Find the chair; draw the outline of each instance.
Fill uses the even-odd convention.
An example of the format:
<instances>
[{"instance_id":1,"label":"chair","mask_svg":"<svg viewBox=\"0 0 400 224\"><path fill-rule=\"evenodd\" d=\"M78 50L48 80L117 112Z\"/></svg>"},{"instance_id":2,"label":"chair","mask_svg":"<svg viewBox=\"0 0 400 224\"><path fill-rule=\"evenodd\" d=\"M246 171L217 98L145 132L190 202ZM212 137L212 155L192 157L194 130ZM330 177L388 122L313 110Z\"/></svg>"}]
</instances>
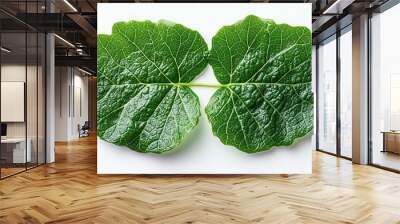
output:
<instances>
[{"instance_id":1,"label":"chair","mask_svg":"<svg viewBox=\"0 0 400 224\"><path fill-rule=\"evenodd\" d=\"M87 137L89 135L89 131L90 127L89 121L85 121L85 122L80 128L80 125L78 125L79 137L79 138L83 137Z\"/></svg>"}]
</instances>

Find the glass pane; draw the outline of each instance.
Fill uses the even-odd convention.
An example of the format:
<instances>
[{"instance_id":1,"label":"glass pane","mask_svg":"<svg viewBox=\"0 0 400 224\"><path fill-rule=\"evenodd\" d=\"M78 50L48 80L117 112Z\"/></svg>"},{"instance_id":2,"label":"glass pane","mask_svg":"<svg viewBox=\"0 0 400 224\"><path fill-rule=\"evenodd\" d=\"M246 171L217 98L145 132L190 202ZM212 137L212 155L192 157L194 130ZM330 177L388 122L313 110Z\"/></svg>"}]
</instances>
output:
<instances>
[{"instance_id":1,"label":"glass pane","mask_svg":"<svg viewBox=\"0 0 400 224\"><path fill-rule=\"evenodd\" d=\"M37 79L38 83L38 145L38 164L42 164L45 163L45 106L45 56L46 58L45 49L45 35L39 32L38 39L39 37L38 48L38 57L39 61L38 64L38 75Z\"/></svg>"},{"instance_id":2,"label":"glass pane","mask_svg":"<svg viewBox=\"0 0 400 224\"><path fill-rule=\"evenodd\" d=\"M38 152L37 154L38 146L37 142L38 122L37 116L38 114L38 109L37 105L38 101L38 90L37 86L38 80L37 73L38 75L38 66L37 68L38 60L38 48L37 50L38 42L38 36L36 32L27 33L27 54L27 83L26 81L27 89L26 99L27 107L27 140L28 146L27 148L30 153L28 153L29 158L27 164L28 168L36 166L37 164Z\"/></svg>"},{"instance_id":3,"label":"glass pane","mask_svg":"<svg viewBox=\"0 0 400 224\"><path fill-rule=\"evenodd\" d=\"M28 145L27 150L30 151L27 166L29 168L37 166L38 160L38 141L37 137L38 129L38 85L38 45L38 33L34 30L27 29L27 76L26 85L27 91L26 95L27 127L27 143ZM39 10L39 6L37 1L27 1L26 13L37 13ZM37 17L33 17L32 20L37 19ZM38 21L30 21L35 23Z\"/></svg>"},{"instance_id":4,"label":"glass pane","mask_svg":"<svg viewBox=\"0 0 400 224\"><path fill-rule=\"evenodd\" d=\"M1 45L7 51L1 50L1 65L1 122L2 126L1 153L1 157L2 177L8 176L25 170L26 161L30 161L30 155L31 151L27 150L26 137L25 101L26 85L26 32L21 32L17 33L1 33Z\"/></svg>"},{"instance_id":5,"label":"glass pane","mask_svg":"<svg viewBox=\"0 0 400 224\"><path fill-rule=\"evenodd\" d=\"M331 40L319 46L318 51L318 113L319 117L318 132L318 144L320 150L326 151L332 153L336 153L336 42L335 37L332 37Z\"/></svg>"},{"instance_id":6,"label":"glass pane","mask_svg":"<svg viewBox=\"0 0 400 224\"><path fill-rule=\"evenodd\" d=\"M371 104L372 111L371 115L372 127L371 131L372 137L372 163L393 169L400 170L400 85L400 64L398 58L398 52L400 52L400 33L396 31L393 27L397 27L400 20L400 5L397 5L392 8L380 14L375 15L372 19L372 57Z\"/></svg>"},{"instance_id":7,"label":"glass pane","mask_svg":"<svg viewBox=\"0 0 400 224\"><path fill-rule=\"evenodd\" d=\"M340 110L341 132L341 155L351 158L352 156L352 34L351 30L341 35L340 40L340 70L341 68L340 77Z\"/></svg>"},{"instance_id":8,"label":"glass pane","mask_svg":"<svg viewBox=\"0 0 400 224\"><path fill-rule=\"evenodd\" d=\"M315 45L313 45L312 48L312 90L314 94L314 101L315 103L317 99L316 98L316 74L317 76L316 68L317 62L316 53L317 49ZM314 116L313 126L314 126L313 134L312 139L312 145L315 146L316 146L316 125L316 116ZM313 113L316 115L318 110L315 105Z\"/></svg>"}]
</instances>

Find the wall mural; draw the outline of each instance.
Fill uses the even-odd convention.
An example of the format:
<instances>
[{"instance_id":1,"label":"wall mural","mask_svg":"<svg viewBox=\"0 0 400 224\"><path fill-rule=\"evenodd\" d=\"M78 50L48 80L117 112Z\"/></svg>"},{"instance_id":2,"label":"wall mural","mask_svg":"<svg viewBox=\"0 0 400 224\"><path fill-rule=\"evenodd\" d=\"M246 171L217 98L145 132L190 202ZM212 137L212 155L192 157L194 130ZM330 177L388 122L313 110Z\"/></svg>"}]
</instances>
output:
<instances>
[{"instance_id":1,"label":"wall mural","mask_svg":"<svg viewBox=\"0 0 400 224\"><path fill-rule=\"evenodd\" d=\"M110 35L98 34L98 137L110 143L127 147L138 152L159 154L175 149L198 124L201 111L198 97L190 87L216 88L205 109L213 133L223 144L232 146L246 153L255 153L265 151L277 146L286 146L309 134L313 128L313 97L311 81L311 32L307 27L278 24L273 21L252 15L248 16L232 25L223 26L212 38L212 46L210 51L200 33L182 25L163 20L157 23L146 21L119 22L114 24ZM220 84L192 83L195 78L201 75L207 64L211 65L215 76Z\"/></svg>"}]
</instances>

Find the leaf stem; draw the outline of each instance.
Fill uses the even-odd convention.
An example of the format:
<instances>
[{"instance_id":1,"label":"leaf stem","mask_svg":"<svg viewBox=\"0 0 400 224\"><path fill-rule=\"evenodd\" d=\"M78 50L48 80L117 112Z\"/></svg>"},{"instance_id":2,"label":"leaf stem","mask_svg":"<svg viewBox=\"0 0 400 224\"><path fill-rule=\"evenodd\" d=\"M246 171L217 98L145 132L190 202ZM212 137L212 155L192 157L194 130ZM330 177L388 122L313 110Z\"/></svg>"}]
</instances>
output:
<instances>
[{"instance_id":1,"label":"leaf stem","mask_svg":"<svg viewBox=\"0 0 400 224\"><path fill-rule=\"evenodd\" d=\"M226 87L226 85L222 84L214 84L198 83L176 83L177 86L181 86L198 87L210 87L215 88Z\"/></svg>"}]
</instances>

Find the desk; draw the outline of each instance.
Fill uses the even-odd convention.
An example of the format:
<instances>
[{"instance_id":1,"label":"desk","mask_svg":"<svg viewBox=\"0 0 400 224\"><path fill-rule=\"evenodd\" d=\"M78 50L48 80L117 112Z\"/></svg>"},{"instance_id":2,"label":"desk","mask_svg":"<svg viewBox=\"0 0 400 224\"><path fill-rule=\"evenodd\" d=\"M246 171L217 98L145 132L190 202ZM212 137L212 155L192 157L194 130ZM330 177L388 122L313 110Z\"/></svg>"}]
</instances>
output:
<instances>
[{"instance_id":1,"label":"desk","mask_svg":"<svg viewBox=\"0 0 400 224\"><path fill-rule=\"evenodd\" d=\"M31 162L31 148L32 142L30 138L27 138L27 142L26 153L25 150L25 138L4 138L6 139L1 139L2 151L2 157L5 158L8 163L20 163ZM7 154L4 157L3 154Z\"/></svg>"},{"instance_id":2,"label":"desk","mask_svg":"<svg viewBox=\"0 0 400 224\"><path fill-rule=\"evenodd\" d=\"M383 133L383 148L382 152L390 152L398 154L400 154L400 131L384 131L380 133Z\"/></svg>"}]
</instances>

